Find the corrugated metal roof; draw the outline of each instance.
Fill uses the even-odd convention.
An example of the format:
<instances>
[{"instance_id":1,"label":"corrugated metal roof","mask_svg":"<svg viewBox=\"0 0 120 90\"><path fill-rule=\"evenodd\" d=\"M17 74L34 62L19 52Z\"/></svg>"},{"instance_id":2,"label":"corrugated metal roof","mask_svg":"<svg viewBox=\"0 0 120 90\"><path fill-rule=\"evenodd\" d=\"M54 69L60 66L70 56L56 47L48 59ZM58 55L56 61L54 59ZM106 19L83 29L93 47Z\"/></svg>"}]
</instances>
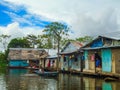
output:
<instances>
[{"instance_id":1,"label":"corrugated metal roof","mask_svg":"<svg viewBox=\"0 0 120 90\"><path fill-rule=\"evenodd\" d=\"M45 57L48 59L54 59L58 57L56 54L55 56L51 56Z\"/></svg>"},{"instance_id":2,"label":"corrugated metal roof","mask_svg":"<svg viewBox=\"0 0 120 90\"><path fill-rule=\"evenodd\" d=\"M118 37L106 35L107 36L98 36L101 37L111 39L116 40L120 40L120 37Z\"/></svg>"},{"instance_id":3,"label":"corrugated metal roof","mask_svg":"<svg viewBox=\"0 0 120 90\"><path fill-rule=\"evenodd\" d=\"M66 49L64 48L68 48L67 47L70 43L74 45L77 49L80 49L83 45L83 44L77 41L73 41L69 42L65 45L61 51L62 52ZM73 52L74 52L74 51L73 50Z\"/></svg>"},{"instance_id":4,"label":"corrugated metal roof","mask_svg":"<svg viewBox=\"0 0 120 90\"><path fill-rule=\"evenodd\" d=\"M108 33L110 32L106 33L104 31L104 33L100 35L103 36L110 37L117 40L120 40L120 30L116 31L115 31Z\"/></svg>"},{"instance_id":5,"label":"corrugated metal roof","mask_svg":"<svg viewBox=\"0 0 120 90\"><path fill-rule=\"evenodd\" d=\"M84 45L83 44L77 41L73 42L70 42L79 49L80 48Z\"/></svg>"},{"instance_id":6,"label":"corrugated metal roof","mask_svg":"<svg viewBox=\"0 0 120 90\"><path fill-rule=\"evenodd\" d=\"M78 51L75 51L71 52L64 52L58 53L62 55L63 54L72 54Z\"/></svg>"},{"instance_id":7,"label":"corrugated metal roof","mask_svg":"<svg viewBox=\"0 0 120 90\"><path fill-rule=\"evenodd\" d=\"M53 56L57 55L57 49L45 49L46 53L47 51L49 56Z\"/></svg>"},{"instance_id":8,"label":"corrugated metal roof","mask_svg":"<svg viewBox=\"0 0 120 90\"><path fill-rule=\"evenodd\" d=\"M112 37L104 36L99 36L97 37L93 40L82 47L85 47L91 44L95 41L101 38L105 38L115 40L120 40L120 39Z\"/></svg>"}]
</instances>

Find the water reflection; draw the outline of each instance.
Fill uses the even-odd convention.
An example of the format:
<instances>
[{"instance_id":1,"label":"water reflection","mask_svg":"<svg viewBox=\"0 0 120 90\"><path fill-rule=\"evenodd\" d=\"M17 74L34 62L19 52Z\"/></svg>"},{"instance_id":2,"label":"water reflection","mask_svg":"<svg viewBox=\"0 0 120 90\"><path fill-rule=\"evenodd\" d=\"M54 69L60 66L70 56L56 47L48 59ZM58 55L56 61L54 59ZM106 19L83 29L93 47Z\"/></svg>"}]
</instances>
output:
<instances>
[{"instance_id":1,"label":"water reflection","mask_svg":"<svg viewBox=\"0 0 120 90\"><path fill-rule=\"evenodd\" d=\"M49 78L37 76L36 75L30 76L26 76L23 74L29 73L31 72L25 69L21 70L22 69L11 69L6 71L9 71L6 73L1 73L0 71L0 90L119 90L120 82L105 82L101 79L90 78L77 76L75 75L65 74L61 74L56 78Z\"/></svg>"}]
</instances>

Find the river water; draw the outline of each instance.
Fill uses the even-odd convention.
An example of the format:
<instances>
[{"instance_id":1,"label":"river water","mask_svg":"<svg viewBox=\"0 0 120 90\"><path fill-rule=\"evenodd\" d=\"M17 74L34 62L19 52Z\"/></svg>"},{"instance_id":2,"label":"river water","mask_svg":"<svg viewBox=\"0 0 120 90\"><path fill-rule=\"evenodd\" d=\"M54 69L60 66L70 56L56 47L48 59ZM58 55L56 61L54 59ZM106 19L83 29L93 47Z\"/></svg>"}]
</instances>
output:
<instances>
[{"instance_id":1,"label":"river water","mask_svg":"<svg viewBox=\"0 0 120 90\"><path fill-rule=\"evenodd\" d=\"M38 76L35 74L31 74L31 71L24 69L6 69L4 70L0 70L0 90L120 90L120 82L106 82L102 79L86 77L77 75L65 74L59 74L59 76L55 78L45 77Z\"/></svg>"}]
</instances>

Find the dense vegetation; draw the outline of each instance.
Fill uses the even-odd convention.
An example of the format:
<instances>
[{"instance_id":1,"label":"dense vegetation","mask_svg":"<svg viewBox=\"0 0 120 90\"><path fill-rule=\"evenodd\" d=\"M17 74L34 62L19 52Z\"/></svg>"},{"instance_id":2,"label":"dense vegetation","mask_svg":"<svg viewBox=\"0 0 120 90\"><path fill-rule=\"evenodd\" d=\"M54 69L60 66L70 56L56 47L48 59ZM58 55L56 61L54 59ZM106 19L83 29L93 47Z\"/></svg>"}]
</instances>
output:
<instances>
[{"instance_id":1,"label":"dense vegetation","mask_svg":"<svg viewBox=\"0 0 120 90\"><path fill-rule=\"evenodd\" d=\"M1 52L0 53L0 69L2 67L6 67L7 63L6 59L5 58L5 54Z\"/></svg>"}]
</instances>

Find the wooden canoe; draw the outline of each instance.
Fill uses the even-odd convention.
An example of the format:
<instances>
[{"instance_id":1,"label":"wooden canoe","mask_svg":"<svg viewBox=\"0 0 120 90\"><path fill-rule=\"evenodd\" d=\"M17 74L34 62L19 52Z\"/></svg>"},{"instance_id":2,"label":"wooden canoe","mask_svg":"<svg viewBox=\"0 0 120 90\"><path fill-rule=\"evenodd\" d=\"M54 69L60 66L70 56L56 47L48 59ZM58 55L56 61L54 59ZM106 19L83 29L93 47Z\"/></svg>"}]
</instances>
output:
<instances>
[{"instance_id":1,"label":"wooden canoe","mask_svg":"<svg viewBox=\"0 0 120 90\"><path fill-rule=\"evenodd\" d=\"M53 77L58 76L59 72L55 71L54 72L46 71L42 72L38 71L35 71L35 73L41 76Z\"/></svg>"}]
</instances>

